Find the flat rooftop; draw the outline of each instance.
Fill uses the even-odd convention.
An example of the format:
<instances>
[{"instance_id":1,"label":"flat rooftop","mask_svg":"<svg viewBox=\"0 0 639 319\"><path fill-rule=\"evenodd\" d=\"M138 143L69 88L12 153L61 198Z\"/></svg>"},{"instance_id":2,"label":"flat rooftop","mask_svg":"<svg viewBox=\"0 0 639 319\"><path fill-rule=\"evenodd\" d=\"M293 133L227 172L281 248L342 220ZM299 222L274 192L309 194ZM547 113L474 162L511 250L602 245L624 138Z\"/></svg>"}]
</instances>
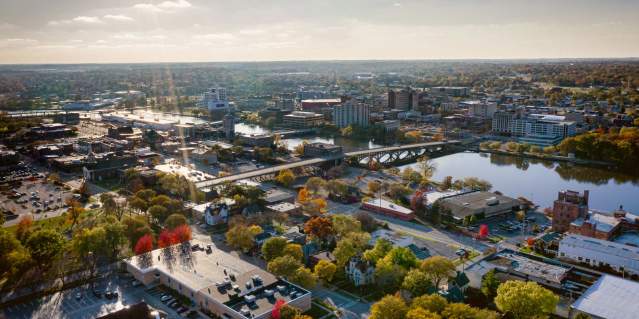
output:
<instances>
[{"instance_id":1,"label":"flat rooftop","mask_svg":"<svg viewBox=\"0 0 639 319\"><path fill-rule=\"evenodd\" d=\"M602 275L579 299L572 304L571 308L578 310L598 318L631 319L635 319L639 313L639 283L614 276L608 275Z\"/></svg>"},{"instance_id":2,"label":"flat rooftop","mask_svg":"<svg viewBox=\"0 0 639 319\"><path fill-rule=\"evenodd\" d=\"M364 203L367 205L393 211L397 213L405 214L408 215L413 213L413 211L412 210L407 208L382 199L372 199Z\"/></svg>"},{"instance_id":3,"label":"flat rooftop","mask_svg":"<svg viewBox=\"0 0 639 319\"><path fill-rule=\"evenodd\" d=\"M125 259L126 263L143 273L154 272L163 274L184 287L203 296L225 305L239 312L248 318L254 317L270 311L278 298L288 302L305 296L311 293L304 289L280 279L268 272L231 254L213 247L209 253L205 250L206 244L192 239L191 242L175 245L167 248L157 249L145 254ZM202 249L193 249L197 245Z\"/></svg>"},{"instance_id":4,"label":"flat rooftop","mask_svg":"<svg viewBox=\"0 0 639 319\"><path fill-rule=\"evenodd\" d=\"M507 211L520 204L518 200L513 198L489 192L477 191L464 193L444 198L441 200L447 208L451 209L452 213L455 217L461 218L483 212L487 217L497 213Z\"/></svg>"},{"instance_id":5,"label":"flat rooftop","mask_svg":"<svg viewBox=\"0 0 639 319\"><path fill-rule=\"evenodd\" d=\"M639 247L636 247L616 242L598 239L575 234L569 234L561 240L560 245L565 244L580 248L580 249L592 251L599 253L603 256L615 256L621 258L639 260Z\"/></svg>"},{"instance_id":6,"label":"flat rooftop","mask_svg":"<svg viewBox=\"0 0 639 319\"><path fill-rule=\"evenodd\" d=\"M553 283L560 284L569 272L570 268L547 263L529 258L523 255L508 251L503 251L495 255L496 258L489 261L494 264L499 268L504 268L511 269L517 272L546 280Z\"/></svg>"}]
</instances>

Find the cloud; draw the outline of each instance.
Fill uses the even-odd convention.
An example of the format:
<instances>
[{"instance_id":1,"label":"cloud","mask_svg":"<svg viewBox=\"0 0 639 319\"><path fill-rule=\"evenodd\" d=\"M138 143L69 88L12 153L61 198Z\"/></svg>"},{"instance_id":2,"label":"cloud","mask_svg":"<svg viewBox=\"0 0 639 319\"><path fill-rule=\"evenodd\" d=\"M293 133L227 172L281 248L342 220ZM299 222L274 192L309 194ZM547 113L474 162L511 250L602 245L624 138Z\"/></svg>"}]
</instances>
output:
<instances>
[{"instance_id":1,"label":"cloud","mask_svg":"<svg viewBox=\"0 0 639 319\"><path fill-rule=\"evenodd\" d=\"M37 40L26 38L6 38L8 39L4 39L0 40L0 48L19 48L31 46L37 44L38 42Z\"/></svg>"},{"instance_id":2,"label":"cloud","mask_svg":"<svg viewBox=\"0 0 639 319\"><path fill-rule=\"evenodd\" d=\"M244 29L239 31L239 33L243 35L257 35L266 33L266 30L262 29Z\"/></svg>"},{"instance_id":3,"label":"cloud","mask_svg":"<svg viewBox=\"0 0 639 319\"><path fill-rule=\"evenodd\" d=\"M200 40L233 40L237 38L232 34L230 33L210 33L212 34L208 34L194 35L193 38Z\"/></svg>"},{"instance_id":4,"label":"cloud","mask_svg":"<svg viewBox=\"0 0 639 319\"><path fill-rule=\"evenodd\" d=\"M105 19L117 21L133 21L134 19L130 17L125 15L118 14L116 15L105 15L103 18Z\"/></svg>"},{"instance_id":5,"label":"cloud","mask_svg":"<svg viewBox=\"0 0 639 319\"><path fill-rule=\"evenodd\" d=\"M49 21L48 24L52 26L57 26L66 25L77 24L94 25L101 24L105 23L98 17L92 16L78 16L76 17L71 19L65 20L59 20Z\"/></svg>"},{"instance_id":6,"label":"cloud","mask_svg":"<svg viewBox=\"0 0 639 319\"><path fill-rule=\"evenodd\" d=\"M170 8L187 8L192 6L191 3L185 0L179 0L175 1L165 1L159 4L158 7L167 9Z\"/></svg>"},{"instance_id":7,"label":"cloud","mask_svg":"<svg viewBox=\"0 0 639 319\"><path fill-rule=\"evenodd\" d=\"M164 12L169 11L173 9L182 9L192 7L191 3L185 0L178 0L174 1L164 1L158 4L146 3L139 3L134 5L133 8L145 10L153 12Z\"/></svg>"},{"instance_id":8,"label":"cloud","mask_svg":"<svg viewBox=\"0 0 639 319\"><path fill-rule=\"evenodd\" d=\"M92 24L96 24L103 23L103 22L100 18L93 16L79 16L74 18L73 17L72 21L77 22L87 23Z\"/></svg>"}]
</instances>

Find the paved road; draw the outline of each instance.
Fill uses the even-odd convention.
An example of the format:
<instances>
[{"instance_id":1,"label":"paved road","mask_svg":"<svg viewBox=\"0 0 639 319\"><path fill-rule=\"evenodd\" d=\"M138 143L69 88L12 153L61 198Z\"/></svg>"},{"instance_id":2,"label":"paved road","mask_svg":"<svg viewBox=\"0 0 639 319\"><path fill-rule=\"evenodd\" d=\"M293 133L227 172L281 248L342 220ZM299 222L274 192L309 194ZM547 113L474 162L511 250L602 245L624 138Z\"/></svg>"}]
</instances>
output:
<instances>
[{"instance_id":1,"label":"paved road","mask_svg":"<svg viewBox=\"0 0 639 319\"><path fill-rule=\"evenodd\" d=\"M419 238L438 242L449 245L482 251L489 247L486 243L480 242L462 235L455 234L424 225L400 220L382 215L373 213L366 211L377 220L382 222L386 222L391 230L407 234ZM354 214L361 210L359 203L351 204L342 204L331 201L328 201L328 211L331 213Z\"/></svg>"}]
</instances>

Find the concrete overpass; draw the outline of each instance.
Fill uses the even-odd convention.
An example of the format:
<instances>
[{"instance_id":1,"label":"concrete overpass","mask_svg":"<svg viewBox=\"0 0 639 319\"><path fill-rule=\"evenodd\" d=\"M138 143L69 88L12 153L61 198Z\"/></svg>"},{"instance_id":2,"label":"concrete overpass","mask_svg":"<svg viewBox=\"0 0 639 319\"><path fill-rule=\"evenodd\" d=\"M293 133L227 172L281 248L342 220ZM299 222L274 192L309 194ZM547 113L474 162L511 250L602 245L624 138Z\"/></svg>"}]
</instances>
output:
<instances>
[{"instance_id":1,"label":"concrete overpass","mask_svg":"<svg viewBox=\"0 0 639 319\"><path fill-rule=\"evenodd\" d=\"M374 159L383 164L393 161L408 161L413 160L420 156L441 152L448 146L460 145L460 141L454 140L449 141L421 143L377 148L344 153L336 156L315 158L254 170L233 175L226 176L194 183L198 189L211 187L229 182L234 182L239 180L250 179L266 175L274 175L283 170L316 165L331 161L344 160L354 160L359 162Z\"/></svg>"}]
</instances>

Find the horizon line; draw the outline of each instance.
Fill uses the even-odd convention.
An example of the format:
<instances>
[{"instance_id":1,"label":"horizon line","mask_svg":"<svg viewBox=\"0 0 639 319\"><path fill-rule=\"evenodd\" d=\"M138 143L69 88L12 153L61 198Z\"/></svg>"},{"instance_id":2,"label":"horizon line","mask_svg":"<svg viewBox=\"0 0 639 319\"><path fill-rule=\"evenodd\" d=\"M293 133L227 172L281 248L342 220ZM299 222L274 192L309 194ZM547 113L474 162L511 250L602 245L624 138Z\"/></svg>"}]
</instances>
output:
<instances>
[{"instance_id":1,"label":"horizon line","mask_svg":"<svg viewBox=\"0 0 639 319\"><path fill-rule=\"evenodd\" d=\"M283 63L287 62L291 63L310 62L422 62L486 62L509 61L537 61L539 62L548 61L628 61L639 60L639 56L628 56L624 57L551 57L529 58L430 58L422 59L418 58L376 59L362 59L358 58L348 59L310 59L306 60L302 59L264 60L225 60L193 61L181 61L177 60L173 61L125 62L54 62L32 63L10 63L0 62L0 66L27 66L50 65L123 65L138 64L142 65L147 64L195 64L218 63L222 64L241 63Z\"/></svg>"}]
</instances>

